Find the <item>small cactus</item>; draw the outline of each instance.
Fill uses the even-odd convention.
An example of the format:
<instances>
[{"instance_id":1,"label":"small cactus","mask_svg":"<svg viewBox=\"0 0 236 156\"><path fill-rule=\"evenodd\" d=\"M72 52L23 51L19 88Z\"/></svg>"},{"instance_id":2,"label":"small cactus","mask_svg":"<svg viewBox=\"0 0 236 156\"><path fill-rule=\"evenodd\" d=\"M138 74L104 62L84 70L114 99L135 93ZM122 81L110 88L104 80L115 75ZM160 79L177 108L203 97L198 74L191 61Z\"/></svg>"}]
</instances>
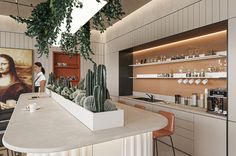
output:
<instances>
[{"instance_id":1,"label":"small cactus","mask_svg":"<svg viewBox=\"0 0 236 156\"><path fill-rule=\"evenodd\" d=\"M76 87L76 89L84 90L85 89L84 86L85 79L83 78Z\"/></svg>"},{"instance_id":2,"label":"small cactus","mask_svg":"<svg viewBox=\"0 0 236 156\"><path fill-rule=\"evenodd\" d=\"M79 105L83 107L84 105L84 101L86 98L86 96L83 96L79 102Z\"/></svg>"},{"instance_id":3,"label":"small cactus","mask_svg":"<svg viewBox=\"0 0 236 156\"><path fill-rule=\"evenodd\" d=\"M73 101L77 104L81 105L80 104L80 102L83 97L85 97L85 94L83 93L79 94L78 93L76 97L75 97Z\"/></svg>"},{"instance_id":4,"label":"small cactus","mask_svg":"<svg viewBox=\"0 0 236 156\"><path fill-rule=\"evenodd\" d=\"M104 111L112 111L117 110L116 105L111 101L113 100L107 99L104 104Z\"/></svg>"},{"instance_id":5,"label":"small cactus","mask_svg":"<svg viewBox=\"0 0 236 156\"><path fill-rule=\"evenodd\" d=\"M96 108L94 104L94 97L93 96L89 96L85 98L83 102L83 107L88 110L94 112L96 112Z\"/></svg>"}]
</instances>

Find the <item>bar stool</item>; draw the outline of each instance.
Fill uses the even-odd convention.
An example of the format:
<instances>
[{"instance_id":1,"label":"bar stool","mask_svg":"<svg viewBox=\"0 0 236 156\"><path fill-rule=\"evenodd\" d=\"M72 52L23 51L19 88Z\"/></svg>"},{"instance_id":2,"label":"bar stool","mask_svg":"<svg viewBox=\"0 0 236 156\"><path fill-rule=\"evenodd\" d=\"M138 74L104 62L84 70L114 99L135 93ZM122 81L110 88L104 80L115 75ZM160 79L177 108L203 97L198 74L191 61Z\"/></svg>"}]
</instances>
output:
<instances>
[{"instance_id":1,"label":"bar stool","mask_svg":"<svg viewBox=\"0 0 236 156\"><path fill-rule=\"evenodd\" d=\"M174 156L175 156L175 150L173 144L172 136L170 135L173 135L175 130L175 118L174 114L169 112L163 111L159 111L159 115L160 114L164 116L168 119L168 123L167 126L162 129L155 131L153 131L153 156L157 155L158 156L158 150L157 139L161 137L169 136L170 137L173 153Z\"/></svg>"}]
</instances>

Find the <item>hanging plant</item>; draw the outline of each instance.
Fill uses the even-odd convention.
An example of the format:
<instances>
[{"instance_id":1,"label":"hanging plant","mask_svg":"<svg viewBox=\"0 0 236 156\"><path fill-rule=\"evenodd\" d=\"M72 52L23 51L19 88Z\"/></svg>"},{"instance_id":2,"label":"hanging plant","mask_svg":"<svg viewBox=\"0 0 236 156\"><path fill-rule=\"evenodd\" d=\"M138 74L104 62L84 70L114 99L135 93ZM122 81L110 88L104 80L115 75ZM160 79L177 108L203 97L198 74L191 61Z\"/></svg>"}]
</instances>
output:
<instances>
[{"instance_id":1,"label":"hanging plant","mask_svg":"<svg viewBox=\"0 0 236 156\"><path fill-rule=\"evenodd\" d=\"M61 36L60 46L63 52L69 54L70 56L79 52L81 56L85 59L92 61L91 56L94 54L91 49L90 36L91 36L90 29L90 22L92 22L92 27L101 32L104 32L106 28L105 25L106 21L110 25L113 20L121 19L124 14L122 10L121 4L120 0L108 0L108 3L88 22L79 30L75 34L71 34L70 31L71 26L70 25L73 20L71 14L73 10L73 7L78 7L82 8L83 4L78 0L49 0L46 2L44 2L37 5L32 12L30 17L26 20L25 18L10 16L19 22L27 24L27 31L24 33L31 38L35 38L37 42L35 46L38 50L39 56L45 55L48 56L50 47L55 43L58 36L60 32L60 27L65 18L66 26L66 31L61 33L62 37ZM98 4L101 0L97 0Z\"/></svg>"}]
</instances>

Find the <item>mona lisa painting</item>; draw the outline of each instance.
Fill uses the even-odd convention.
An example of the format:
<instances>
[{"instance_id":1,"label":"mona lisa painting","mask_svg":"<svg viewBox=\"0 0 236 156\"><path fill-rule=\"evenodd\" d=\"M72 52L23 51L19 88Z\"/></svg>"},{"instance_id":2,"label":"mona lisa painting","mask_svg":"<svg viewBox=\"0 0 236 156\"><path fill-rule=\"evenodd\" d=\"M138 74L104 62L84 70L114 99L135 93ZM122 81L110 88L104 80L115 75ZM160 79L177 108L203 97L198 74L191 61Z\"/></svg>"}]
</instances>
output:
<instances>
[{"instance_id":1,"label":"mona lisa painting","mask_svg":"<svg viewBox=\"0 0 236 156\"><path fill-rule=\"evenodd\" d=\"M20 95L20 94L30 92L32 91L32 69L33 57L32 50L22 49L20 49L0 48L0 102L6 103L6 100L15 100L17 101Z\"/></svg>"}]
</instances>

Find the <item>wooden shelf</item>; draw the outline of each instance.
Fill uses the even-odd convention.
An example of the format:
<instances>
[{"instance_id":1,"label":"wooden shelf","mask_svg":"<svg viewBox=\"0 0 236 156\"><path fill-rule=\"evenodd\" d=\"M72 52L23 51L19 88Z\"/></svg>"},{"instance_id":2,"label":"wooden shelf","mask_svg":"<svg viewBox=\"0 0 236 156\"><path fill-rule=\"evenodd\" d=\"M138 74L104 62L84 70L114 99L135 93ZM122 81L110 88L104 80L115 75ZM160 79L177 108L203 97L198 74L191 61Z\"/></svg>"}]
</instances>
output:
<instances>
[{"instance_id":1,"label":"wooden shelf","mask_svg":"<svg viewBox=\"0 0 236 156\"><path fill-rule=\"evenodd\" d=\"M214 59L225 58L228 56L222 55L224 56L218 55L209 55L211 56L198 57L186 59L181 59L168 61L156 62L142 64L138 64L128 65L134 67L149 66L153 65L168 64L174 63L185 62L196 61L205 60Z\"/></svg>"},{"instance_id":2,"label":"wooden shelf","mask_svg":"<svg viewBox=\"0 0 236 156\"><path fill-rule=\"evenodd\" d=\"M172 77L147 77L143 78L139 77L130 77L128 78L135 79L225 79L228 77L187 77L183 78L182 76L182 78Z\"/></svg>"},{"instance_id":3,"label":"wooden shelf","mask_svg":"<svg viewBox=\"0 0 236 156\"><path fill-rule=\"evenodd\" d=\"M142 79L223 79L227 78L227 72L207 72L204 77L186 77L186 73L173 73L173 77L166 77L161 75L163 74L137 74L136 78L135 76L133 77L129 77L129 78Z\"/></svg>"}]
</instances>

